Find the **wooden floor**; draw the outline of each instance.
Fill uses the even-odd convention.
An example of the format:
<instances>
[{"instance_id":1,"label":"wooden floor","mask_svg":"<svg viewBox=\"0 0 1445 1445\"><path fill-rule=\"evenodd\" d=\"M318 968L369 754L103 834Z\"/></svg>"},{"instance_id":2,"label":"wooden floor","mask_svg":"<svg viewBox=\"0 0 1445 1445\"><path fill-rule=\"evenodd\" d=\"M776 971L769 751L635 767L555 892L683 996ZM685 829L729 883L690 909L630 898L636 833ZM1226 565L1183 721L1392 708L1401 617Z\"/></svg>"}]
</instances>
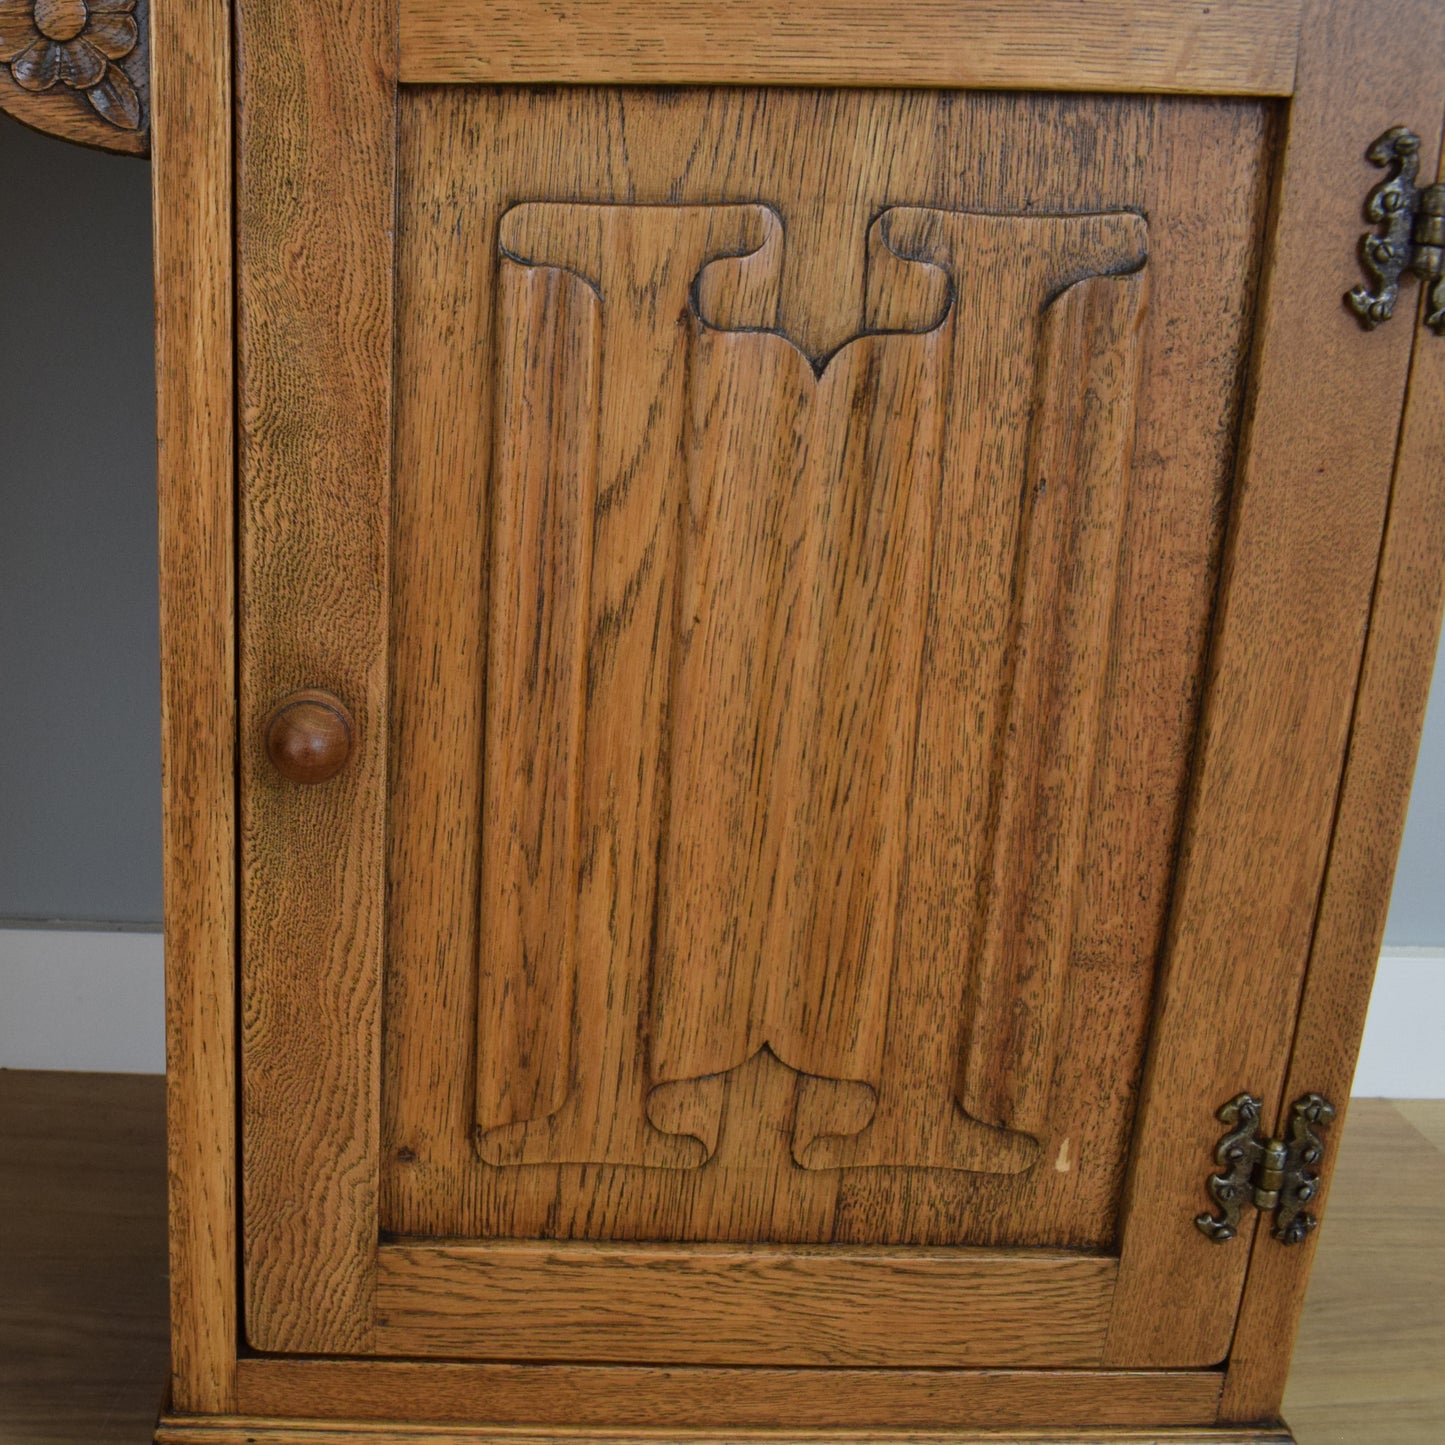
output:
<instances>
[{"instance_id":1,"label":"wooden floor","mask_svg":"<svg viewBox=\"0 0 1445 1445\"><path fill-rule=\"evenodd\" d=\"M0 1445L146 1445L165 1376L165 1284L163 1109L162 1080L151 1077L0 1072ZM1445 1102L1355 1101L1350 1108L1285 1410L1301 1445L1441 1445L1445 1440Z\"/></svg>"},{"instance_id":2,"label":"wooden floor","mask_svg":"<svg viewBox=\"0 0 1445 1445\"><path fill-rule=\"evenodd\" d=\"M0 1445L144 1445L150 1438L167 1371L164 1112L163 1077L6 1071L0 1073Z\"/></svg>"}]
</instances>

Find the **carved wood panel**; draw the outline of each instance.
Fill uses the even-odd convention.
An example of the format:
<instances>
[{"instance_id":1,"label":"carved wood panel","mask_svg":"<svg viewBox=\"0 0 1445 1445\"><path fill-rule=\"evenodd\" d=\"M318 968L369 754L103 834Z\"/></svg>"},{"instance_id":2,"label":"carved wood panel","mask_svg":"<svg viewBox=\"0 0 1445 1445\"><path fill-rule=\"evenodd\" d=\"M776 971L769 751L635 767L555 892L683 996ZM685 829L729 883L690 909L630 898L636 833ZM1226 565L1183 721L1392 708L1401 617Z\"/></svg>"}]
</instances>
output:
<instances>
[{"instance_id":1,"label":"carved wood panel","mask_svg":"<svg viewBox=\"0 0 1445 1445\"><path fill-rule=\"evenodd\" d=\"M149 153L149 67L148 20L149 0L0 0L0 109L39 131L100 149L141 156Z\"/></svg>"},{"instance_id":2,"label":"carved wood panel","mask_svg":"<svg viewBox=\"0 0 1445 1445\"><path fill-rule=\"evenodd\" d=\"M307 26L294 0L237 6L240 833L240 1145L246 1342L259 1350L391 1357L763 1367L1211 1367L1226 1357L1245 1260L1223 1260L1184 1220L1195 1107L1225 1067L1277 1058L1305 962L1378 541L1384 481L1403 371L1373 369L1377 406L1356 407L1339 304L1309 288L1288 240L1296 201L1341 160L1384 50L1336 63L1357 4L1309 9L1295 66L1288 0L1263 25L1282 45L1272 86L1213 43L1203 87L1188 15L1148 73L983 0L1005 45L957 54L958 18L892 29L893 94L826 25L753 71L755 47L702 46L707 89L627 90L683 60L702 32L631 33L525 88L428 84L491 79L484 63L433 71L385 6ZM257 769L259 699L296 666L347 695L362 753L307 801ZM1271 363L1294 322L1325 339L1316 393L1349 392L1351 427L1302 429ZM22 78L58 84L84 4L37 0ZM1255 278L1269 268L1236 492L1230 495ZM1200 1026L1217 999L1245 1000L1232 1033ZM1298 821L1301 771L1321 783Z\"/></svg>"},{"instance_id":3,"label":"carved wood panel","mask_svg":"<svg viewBox=\"0 0 1445 1445\"><path fill-rule=\"evenodd\" d=\"M816 358L776 331L785 227L766 206L517 205L501 219L479 1026L478 1151L489 1164L598 1163L697 1168L716 1153L726 1078L763 1050L802 1077L790 1149L799 1167L902 1166L1015 1173L1036 1161L1073 920L1132 440L1147 225L1138 215L1000 216L898 206L868 227L865 311L871 330Z\"/></svg>"},{"instance_id":4,"label":"carved wood panel","mask_svg":"<svg viewBox=\"0 0 1445 1445\"><path fill-rule=\"evenodd\" d=\"M381 1220L387 1233L522 1238L1109 1246L1114 1226L1208 631L1264 187L1268 112L1257 104L888 92L438 90L402 95L389 891Z\"/></svg>"}]
</instances>

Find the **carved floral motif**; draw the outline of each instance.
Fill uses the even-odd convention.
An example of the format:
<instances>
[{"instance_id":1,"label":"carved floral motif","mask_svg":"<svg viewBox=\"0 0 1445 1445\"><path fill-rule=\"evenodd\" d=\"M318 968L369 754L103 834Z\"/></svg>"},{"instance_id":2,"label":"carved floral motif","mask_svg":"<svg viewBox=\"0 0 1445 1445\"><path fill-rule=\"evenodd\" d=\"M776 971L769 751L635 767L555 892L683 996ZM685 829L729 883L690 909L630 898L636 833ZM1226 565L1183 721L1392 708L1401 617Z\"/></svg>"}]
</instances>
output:
<instances>
[{"instance_id":1,"label":"carved floral motif","mask_svg":"<svg viewBox=\"0 0 1445 1445\"><path fill-rule=\"evenodd\" d=\"M121 130L136 131L142 123L142 102L132 81L117 63L132 53L140 36L134 13L136 0L0 0L0 65L7 65L16 84L30 92L45 92L61 86L80 92L102 118Z\"/></svg>"}]
</instances>

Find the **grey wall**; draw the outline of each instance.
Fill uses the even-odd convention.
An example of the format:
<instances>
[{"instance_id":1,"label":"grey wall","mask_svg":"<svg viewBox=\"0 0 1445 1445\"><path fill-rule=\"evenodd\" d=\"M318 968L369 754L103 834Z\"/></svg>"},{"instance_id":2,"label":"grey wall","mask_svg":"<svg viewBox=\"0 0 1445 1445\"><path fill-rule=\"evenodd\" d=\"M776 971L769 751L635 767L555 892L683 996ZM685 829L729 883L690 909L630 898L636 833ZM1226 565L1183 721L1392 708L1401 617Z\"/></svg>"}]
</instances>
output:
<instances>
[{"instance_id":1,"label":"grey wall","mask_svg":"<svg viewBox=\"0 0 1445 1445\"><path fill-rule=\"evenodd\" d=\"M1445 639L1436 662L1430 702L1420 749L1404 839L1397 870L1386 931L1386 945L1425 947L1445 951Z\"/></svg>"},{"instance_id":2,"label":"grey wall","mask_svg":"<svg viewBox=\"0 0 1445 1445\"><path fill-rule=\"evenodd\" d=\"M98 155L30 133L0 116L0 784L0 918L151 922L160 918L158 708L148 167L141 163ZM1387 934L1390 944L1445 947L1445 672L1438 670Z\"/></svg>"},{"instance_id":3,"label":"grey wall","mask_svg":"<svg viewBox=\"0 0 1445 1445\"><path fill-rule=\"evenodd\" d=\"M38 135L0 116L0 919L153 923L160 919L158 656L149 165L96 153Z\"/></svg>"}]
</instances>

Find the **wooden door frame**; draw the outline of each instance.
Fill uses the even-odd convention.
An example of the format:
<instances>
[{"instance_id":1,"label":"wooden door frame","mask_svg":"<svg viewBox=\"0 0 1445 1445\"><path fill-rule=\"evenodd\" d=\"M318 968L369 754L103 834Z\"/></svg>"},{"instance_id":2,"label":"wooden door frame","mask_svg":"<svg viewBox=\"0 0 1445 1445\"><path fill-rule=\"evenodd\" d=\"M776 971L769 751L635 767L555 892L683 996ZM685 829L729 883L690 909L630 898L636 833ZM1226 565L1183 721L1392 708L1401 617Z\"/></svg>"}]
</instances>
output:
<instances>
[{"instance_id":1,"label":"wooden door frame","mask_svg":"<svg viewBox=\"0 0 1445 1445\"><path fill-rule=\"evenodd\" d=\"M234 506L235 502L231 10L230 0L155 0L151 6L152 160L156 327L169 1226L171 1330L170 1404L178 1410L222 1414L234 1409L240 1340L237 1097L235 815L236 763Z\"/></svg>"},{"instance_id":2,"label":"wooden door frame","mask_svg":"<svg viewBox=\"0 0 1445 1445\"><path fill-rule=\"evenodd\" d=\"M1386 920L1445 609L1445 343L1419 324L1424 296L1400 314L1415 323L1413 355L1369 622L1309 964L1303 984L1276 1128L1283 1128L1285 1106L1307 1091L1322 1092L1337 1108L1331 1132L1336 1142L1344 1123ZM1220 1419L1239 1422L1269 1417L1278 1411L1319 1232L1311 1234L1300 1248L1280 1249L1260 1230L1256 1236L1227 1371ZM1312 1211L1322 1218L1333 1170L1325 1167Z\"/></svg>"},{"instance_id":3,"label":"wooden door frame","mask_svg":"<svg viewBox=\"0 0 1445 1445\"><path fill-rule=\"evenodd\" d=\"M237 1119L235 799L237 756L234 517L231 5L225 0L155 0L152 11L162 581L168 1040L173 1342L172 1407L212 1415L285 1403L270 1382L309 1363L241 1359ZM1314 514L1337 507L1356 524L1352 579L1374 596L1377 619L1360 675L1366 611L1357 590L1336 600L1358 636L1328 678L1311 671L1311 691L1328 699L1326 782L1311 804L1308 837L1318 858L1297 963L1280 983L1265 1096L1276 1110L1286 1102L1284 1065L1312 933L1313 959L1288 1082L1345 1094L1368 989L1396 846L1423 712L1423 685L1440 615L1438 567L1424 608L1417 602L1441 544L1421 520L1441 511L1423 454L1440 443L1427 435L1424 400L1440 397L1440 364L1431 356L1411 381L1412 423L1399 454L1389 539L1379 561L1389 477L1362 488L1358 468L1336 465ZM1349 132L1350 158L1375 135L1364 116L1438 126L1438 100L1398 83L1382 32L1401 33L1411 53L1406 72L1425 71L1421 0L1394 0L1402 24L1387 28L1351 0L1306 5L1299 82L1292 105L1338 108L1347 93L1358 97ZM1292 311L1305 287L1333 296L1353 280L1344 250L1320 242L1340 227L1318 213L1325 193L1348 196L1348 230L1359 229L1352 207L1373 178L1361 162L1342 180L1339 155L1311 157L1286 147L1256 355L1293 354ZM1276 1414L1287 1360L1278 1341L1293 1334L1311 1251L1259 1247L1247 1281L1221 1418L1260 1419ZM290 0L267 0L268 25L289 10L304 84L310 66L357 77L376 112L395 112L395 0L302 7ZM1255 394L1249 455L1242 457L1229 565L1243 567L1251 547L1280 549L1283 539L1269 504L1270 467L1290 474L1292 452L1272 410L1285 401ZM1234 679L1237 698L1208 705L1232 726L1219 744L1203 733L1196 782L1205 786L1250 694L1246 621L1235 607L1219 619L1211 679ZM375 1190L350 1197L315 1242L319 1279L333 1266L368 1285L357 1243L375 1239ZM1401 394L1411 346L1405 317L1370 337L1368 356L1380 395ZM339 177L336 185L374 209L388 205L390 181L384 167ZM1163 1194L1147 1147L1137 1153L1130 1207L1137 1213ZM352 1096L374 1132L378 1078L361 1064ZM1199 92L1199 82L1143 84L1121 68L1113 89ZM346 1366L351 1400L363 1378L378 1380L395 1367L358 1360ZM1028 73L1006 69L949 83L1028 86ZM1172 1121L1144 1119L1140 1139L1164 1140ZM1218 1092L1238 1063L1224 1051L1213 1063ZM375 39L371 67L354 54L359 28ZM335 1040L359 1021L349 1014L326 1019ZM307 1345L358 1351L365 1343L351 1338ZM1185 1129L1172 1147L1203 1161ZM1388 89L1355 69L1379 63ZM1125 1254L1147 1296L1148 1270ZM312 130L338 118L312 111ZM425 1372L492 1367L411 1366ZM1274 768L1275 798L1289 767ZM371 258L388 281L382 247ZM307 1395L291 1393L298 1414Z\"/></svg>"},{"instance_id":4,"label":"wooden door frame","mask_svg":"<svg viewBox=\"0 0 1445 1445\"><path fill-rule=\"evenodd\" d=\"M1278 158L1270 232L1264 249L1253 353L1194 769L1126 1196L1120 1276L1106 1365L1161 1366L1216 1364L1228 1353L1257 1220L1241 1230L1244 1248L1213 1244L1192 1227L1205 1198L1200 1166L1222 1134L1213 1111L1243 1090L1260 1097L1271 1124L1288 1110L1284 1090L1300 996L1315 932L1383 538L1414 333L1364 332L1340 299L1354 277L1363 196L1379 175L1363 161L1363 149L1405 114L1420 129L1427 154L1440 147L1440 84L1445 38L1429 0L1395 0L1398 22L1381 28L1378 7L1365 0L1313 0L1303 11L1295 89ZM1195 1100L1187 1121L1168 1114L1166 1100ZM1260 1252L1295 1253L1260 1233ZM1228 1256L1224 1275L1213 1273L1216 1255ZM1201 1031L1197 1019L1213 1015L1216 1028Z\"/></svg>"}]
</instances>

